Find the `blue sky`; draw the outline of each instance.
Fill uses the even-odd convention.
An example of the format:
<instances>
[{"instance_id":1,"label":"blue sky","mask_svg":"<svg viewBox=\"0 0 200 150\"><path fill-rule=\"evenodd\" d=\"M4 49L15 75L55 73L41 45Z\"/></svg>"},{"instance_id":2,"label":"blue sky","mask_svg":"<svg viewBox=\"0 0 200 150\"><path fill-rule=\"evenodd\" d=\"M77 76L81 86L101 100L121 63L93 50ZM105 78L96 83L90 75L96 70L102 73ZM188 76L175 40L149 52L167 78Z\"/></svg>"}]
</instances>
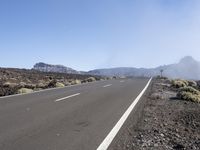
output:
<instances>
[{"instance_id":1,"label":"blue sky","mask_svg":"<svg viewBox=\"0 0 200 150\"><path fill-rule=\"evenodd\" d=\"M37 62L44 62L52 64L62 64L78 70L88 70L97 68L120 67L154 67L160 65L178 62L180 58L186 55L191 55L196 59L200 60L200 0L0 0L0 67L8 67L31 68Z\"/></svg>"}]
</instances>

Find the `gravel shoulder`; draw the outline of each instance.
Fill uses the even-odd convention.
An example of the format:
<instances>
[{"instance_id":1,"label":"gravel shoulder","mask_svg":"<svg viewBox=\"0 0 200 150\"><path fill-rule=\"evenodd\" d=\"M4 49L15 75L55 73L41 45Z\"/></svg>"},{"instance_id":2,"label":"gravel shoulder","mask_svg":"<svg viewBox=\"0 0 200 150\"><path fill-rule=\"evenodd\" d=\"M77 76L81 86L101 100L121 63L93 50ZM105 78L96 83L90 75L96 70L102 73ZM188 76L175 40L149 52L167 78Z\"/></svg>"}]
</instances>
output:
<instances>
[{"instance_id":1,"label":"gravel shoulder","mask_svg":"<svg viewBox=\"0 0 200 150\"><path fill-rule=\"evenodd\" d=\"M154 79L147 91L143 97L137 105L136 109L133 111L128 119L109 148L111 150L161 150L168 150L175 149L180 150L184 149L189 150L200 150L200 104L188 101L178 100L176 97L176 92L170 85L168 80L164 79Z\"/></svg>"}]
</instances>

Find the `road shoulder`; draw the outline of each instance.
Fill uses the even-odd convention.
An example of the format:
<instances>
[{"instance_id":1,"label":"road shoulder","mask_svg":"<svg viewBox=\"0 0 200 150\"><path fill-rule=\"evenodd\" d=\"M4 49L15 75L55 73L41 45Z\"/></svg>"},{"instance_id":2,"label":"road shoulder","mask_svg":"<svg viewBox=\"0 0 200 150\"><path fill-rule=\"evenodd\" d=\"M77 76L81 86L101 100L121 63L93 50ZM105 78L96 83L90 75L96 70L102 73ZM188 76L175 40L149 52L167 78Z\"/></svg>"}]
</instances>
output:
<instances>
[{"instance_id":1,"label":"road shoulder","mask_svg":"<svg viewBox=\"0 0 200 150\"><path fill-rule=\"evenodd\" d=\"M179 100L173 98L176 94L169 86L166 80L154 79L153 82L137 106L133 111L124 125L109 148L111 150L125 150L156 149L160 149L164 150L171 149L192 149L197 150L200 146L200 108L200 104L195 103L187 101Z\"/></svg>"}]
</instances>

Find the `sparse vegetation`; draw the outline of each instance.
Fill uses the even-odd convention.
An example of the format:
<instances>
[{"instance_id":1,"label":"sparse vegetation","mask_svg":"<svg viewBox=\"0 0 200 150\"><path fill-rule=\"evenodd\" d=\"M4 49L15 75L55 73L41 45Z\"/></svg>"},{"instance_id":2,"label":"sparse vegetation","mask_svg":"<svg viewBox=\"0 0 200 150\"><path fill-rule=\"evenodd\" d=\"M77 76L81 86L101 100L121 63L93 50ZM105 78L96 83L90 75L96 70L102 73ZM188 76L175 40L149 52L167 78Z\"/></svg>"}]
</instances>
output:
<instances>
[{"instance_id":1,"label":"sparse vegetation","mask_svg":"<svg viewBox=\"0 0 200 150\"><path fill-rule=\"evenodd\" d=\"M196 90L197 84L195 81L178 80L173 80L172 82L172 86L176 88L178 88L177 98L184 100L195 102L200 102L200 92L197 88Z\"/></svg>"},{"instance_id":2,"label":"sparse vegetation","mask_svg":"<svg viewBox=\"0 0 200 150\"><path fill-rule=\"evenodd\" d=\"M188 82L185 80L172 80L172 86L175 88L179 88L188 86Z\"/></svg>"},{"instance_id":3,"label":"sparse vegetation","mask_svg":"<svg viewBox=\"0 0 200 150\"><path fill-rule=\"evenodd\" d=\"M15 94L23 92L22 88L29 89L35 91L41 90L42 89L59 87L68 86L72 84L80 84L82 80L87 80L87 82L94 82L92 81L103 79L103 77L98 76L84 75L76 74L56 73L47 73L34 70L18 69L4 68L0 68L0 96L3 96Z\"/></svg>"},{"instance_id":4,"label":"sparse vegetation","mask_svg":"<svg viewBox=\"0 0 200 150\"><path fill-rule=\"evenodd\" d=\"M82 81L82 83L93 82L97 80L93 77L90 77Z\"/></svg>"},{"instance_id":5,"label":"sparse vegetation","mask_svg":"<svg viewBox=\"0 0 200 150\"><path fill-rule=\"evenodd\" d=\"M190 80L189 82L188 80L188 85L192 87L197 87L197 82Z\"/></svg>"},{"instance_id":6,"label":"sparse vegetation","mask_svg":"<svg viewBox=\"0 0 200 150\"><path fill-rule=\"evenodd\" d=\"M33 90L31 89L26 88L22 88L20 89L19 89L17 93L20 94L24 94L33 92Z\"/></svg>"},{"instance_id":7,"label":"sparse vegetation","mask_svg":"<svg viewBox=\"0 0 200 150\"><path fill-rule=\"evenodd\" d=\"M9 87L13 88L13 87L17 86L17 83L14 83L6 82L2 85L5 87Z\"/></svg>"},{"instance_id":8,"label":"sparse vegetation","mask_svg":"<svg viewBox=\"0 0 200 150\"><path fill-rule=\"evenodd\" d=\"M66 86L62 83L58 82L56 83L56 87L64 87Z\"/></svg>"},{"instance_id":9,"label":"sparse vegetation","mask_svg":"<svg viewBox=\"0 0 200 150\"><path fill-rule=\"evenodd\" d=\"M199 91L196 89L192 87L188 86L189 87L183 87L179 89L179 92L189 92L193 94L200 94L200 91Z\"/></svg>"},{"instance_id":10,"label":"sparse vegetation","mask_svg":"<svg viewBox=\"0 0 200 150\"><path fill-rule=\"evenodd\" d=\"M42 89L46 87L46 85L42 82L41 82L36 85L37 89Z\"/></svg>"},{"instance_id":11,"label":"sparse vegetation","mask_svg":"<svg viewBox=\"0 0 200 150\"><path fill-rule=\"evenodd\" d=\"M200 103L200 94L194 94L190 92L183 91L179 91L177 95L177 97L183 100L188 100L189 101L196 102Z\"/></svg>"},{"instance_id":12,"label":"sparse vegetation","mask_svg":"<svg viewBox=\"0 0 200 150\"><path fill-rule=\"evenodd\" d=\"M81 81L77 79L71 81L71 85L80 84L81 84Z\"/></svg>"}]
</instances>

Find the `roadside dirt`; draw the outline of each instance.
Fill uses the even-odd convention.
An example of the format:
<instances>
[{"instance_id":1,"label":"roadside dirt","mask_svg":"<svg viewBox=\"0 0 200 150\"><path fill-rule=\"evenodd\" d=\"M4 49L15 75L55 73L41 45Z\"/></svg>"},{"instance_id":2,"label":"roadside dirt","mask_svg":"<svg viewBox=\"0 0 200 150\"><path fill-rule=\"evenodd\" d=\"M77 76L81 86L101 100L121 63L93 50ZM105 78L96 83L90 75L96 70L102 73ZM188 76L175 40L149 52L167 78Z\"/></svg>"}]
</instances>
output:
<instances>
[{"instance_id":1,"label":"roadside dirt","mask_svg":"<svg viewBox=\"0 0 200 150\"><path fill-rule=\"evenodd\" d=\"M38 90L45 89L49 88L56 87L56 83L59 82L65 85L66 86L73 84L75 84L74 81L79 80L80 82L85 81L83 82L87 81L88 78L93 77L97 80L104 79L103 77L97 76L86 75L76 74L55 73L50 73L41 72L34 70L19 69L13 68L0 68L0 96L4 96L8 95L17 94L17 91L21 88L26 88L34 90ZM90 82L89 79L88 82Z\"/></svg>"},{"instance_id":2,"label":"roadside dirt","mask_svg":"<svg viewBox=\"0 0 200 150\"><path fill-rule=\"evenodd\" d=\"M176 91L171 88L168 80L160 79L154 79L149 89L149 90L143 98L142 102L140 102L136 109L139 111L133 111L123 127L111 145L109 149L112 150L174 150L172 149L181 150L200 150L200 104L192 102L180 100L176 99Z\"/></svg>"}]
</instances>

